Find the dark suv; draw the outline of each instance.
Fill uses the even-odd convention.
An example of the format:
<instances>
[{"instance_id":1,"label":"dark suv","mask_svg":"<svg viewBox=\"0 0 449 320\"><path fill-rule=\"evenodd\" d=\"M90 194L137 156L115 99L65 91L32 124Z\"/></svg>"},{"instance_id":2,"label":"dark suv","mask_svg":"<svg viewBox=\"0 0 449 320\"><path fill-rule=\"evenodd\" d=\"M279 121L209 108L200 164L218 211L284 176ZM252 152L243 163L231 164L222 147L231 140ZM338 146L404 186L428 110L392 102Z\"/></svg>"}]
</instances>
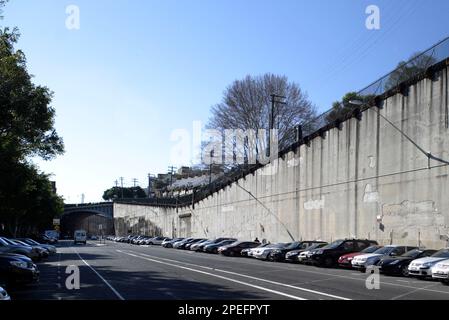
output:
<instances>
[{"instance_id":1,"label":"dark suv","mask_svg":"<svg viewBox=\"0 0 449 320\"><path fill-rule=\"evenodd\" d=\"M308 257L310 263L322 267L331 267L337 264L339 257L345 254L353 252L360 252L366 248L375 245L379 244L375 241L371 240L353 239L343 239L341 240L337 240L319 249L311 251Z\"/></svg>"}]
</instances>

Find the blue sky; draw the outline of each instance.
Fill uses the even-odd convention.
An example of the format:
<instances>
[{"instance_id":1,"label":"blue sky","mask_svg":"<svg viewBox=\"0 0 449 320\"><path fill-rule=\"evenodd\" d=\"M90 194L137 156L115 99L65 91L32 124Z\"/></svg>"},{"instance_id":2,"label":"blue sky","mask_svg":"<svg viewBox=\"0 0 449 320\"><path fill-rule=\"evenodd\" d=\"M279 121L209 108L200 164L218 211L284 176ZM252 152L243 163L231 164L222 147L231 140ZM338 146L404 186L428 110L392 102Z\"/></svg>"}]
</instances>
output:
<instances>
[{"instance_id":1,"label":"blue sky","mask_svg":"<svg viewBox=\"0 0 449 320\"><path fill-rule=\"evenodd\" d=\"M169 139L174 129L192 130L192 121L208 121L210 106L220 102L224 90L232 81L249 74L256 75L268 72L285 75L304 89L320 111L325 111L346 92L361 89L392 69L398 61L406 59L414 52L425 49L447 36L449 29L449 2L445 0L420 1L410 0L330 1L272 0L153 0L70 0L12 0L5 9L3 25L18 26L22 34L18 47L26 52L30 72L35 75L35 82L47 86L55 92L53 104L57 111L56 126L66 145L66 154L50 162L37 161L41 169L54 175L60 193L70 202L80 202L81 194L85 194L85 201L99 201L104 190L111 186L122 175L127 186L134 177L145 187L147 173L165 172L171 163L170 151L175 143ZM372 3L380 8L381 28L373 31L365 28L365 8ZM80 8L80 30L69 30L65 27L66 7L73 4Z\"/></svg>"}]
</instances>

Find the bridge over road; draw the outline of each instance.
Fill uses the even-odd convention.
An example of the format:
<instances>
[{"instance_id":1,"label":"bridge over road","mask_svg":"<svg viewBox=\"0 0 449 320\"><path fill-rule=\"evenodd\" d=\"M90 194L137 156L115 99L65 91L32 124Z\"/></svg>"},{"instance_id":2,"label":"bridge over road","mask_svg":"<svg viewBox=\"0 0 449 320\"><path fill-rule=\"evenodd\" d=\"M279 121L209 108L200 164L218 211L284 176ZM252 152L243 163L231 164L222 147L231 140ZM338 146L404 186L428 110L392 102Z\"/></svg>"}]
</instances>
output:
<instances>
[{"instance_id":1,"label":"bridge over road","mask_svg":"<svg viewBox=\"0 0 449 320\"><path fill-rule=\"evenodd\" d=\"M66 204L64 207L64 213L61 219L61 236L68 236L72 237L75 230L83 229L87 231L88 235L108 235L114 233L113 212L113 202L104 202L102 203L76 204Z\"/></svg>"}]
</instances>

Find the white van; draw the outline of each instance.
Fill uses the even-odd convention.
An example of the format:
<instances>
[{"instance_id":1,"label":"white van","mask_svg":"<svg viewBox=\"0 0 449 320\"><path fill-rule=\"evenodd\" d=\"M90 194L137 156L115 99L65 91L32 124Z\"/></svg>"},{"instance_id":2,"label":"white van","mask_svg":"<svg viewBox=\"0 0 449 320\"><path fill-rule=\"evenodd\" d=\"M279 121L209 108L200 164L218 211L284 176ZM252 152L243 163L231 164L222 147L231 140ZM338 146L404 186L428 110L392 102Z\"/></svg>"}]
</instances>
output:
<instances>
[{"instance_id":1,"label":"white van","mask_svg":"<svg viewBox=\"0 0 449 320\"><path fill-rule=\"evenodd\" d=\"M87 234L85 230L76 230L74 234L74 244L81 243L86 244L87 240Z\"/></svg>"}]
</instances>

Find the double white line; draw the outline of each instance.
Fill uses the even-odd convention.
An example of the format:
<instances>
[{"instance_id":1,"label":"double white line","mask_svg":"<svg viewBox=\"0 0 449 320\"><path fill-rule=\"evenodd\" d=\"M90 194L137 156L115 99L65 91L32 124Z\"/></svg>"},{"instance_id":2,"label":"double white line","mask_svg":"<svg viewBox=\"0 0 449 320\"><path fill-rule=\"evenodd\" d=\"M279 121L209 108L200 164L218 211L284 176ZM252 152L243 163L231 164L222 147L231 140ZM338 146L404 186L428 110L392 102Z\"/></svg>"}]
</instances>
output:
<instances>
[{"instance_id":1,"label":"double white line","mask_svg":"<svg viewBox=\"0 0 449 320\"><path fill-rule=\"evenodd\" d=\"M175 260L151 256L146 254L131 251L127 252L118 249L117 252L148 261L194 272L236 283L246 286L296 300L308 300L298 296L292 295L279 291L270 289L232 278L205 271L199 270L200 269L212 271L249 279L267 283L274 285L309 293L334 299L343 300L351 300L347 298L313 290L264 279L229 271L202 266Z\"/></svg>"}]
</instances>

